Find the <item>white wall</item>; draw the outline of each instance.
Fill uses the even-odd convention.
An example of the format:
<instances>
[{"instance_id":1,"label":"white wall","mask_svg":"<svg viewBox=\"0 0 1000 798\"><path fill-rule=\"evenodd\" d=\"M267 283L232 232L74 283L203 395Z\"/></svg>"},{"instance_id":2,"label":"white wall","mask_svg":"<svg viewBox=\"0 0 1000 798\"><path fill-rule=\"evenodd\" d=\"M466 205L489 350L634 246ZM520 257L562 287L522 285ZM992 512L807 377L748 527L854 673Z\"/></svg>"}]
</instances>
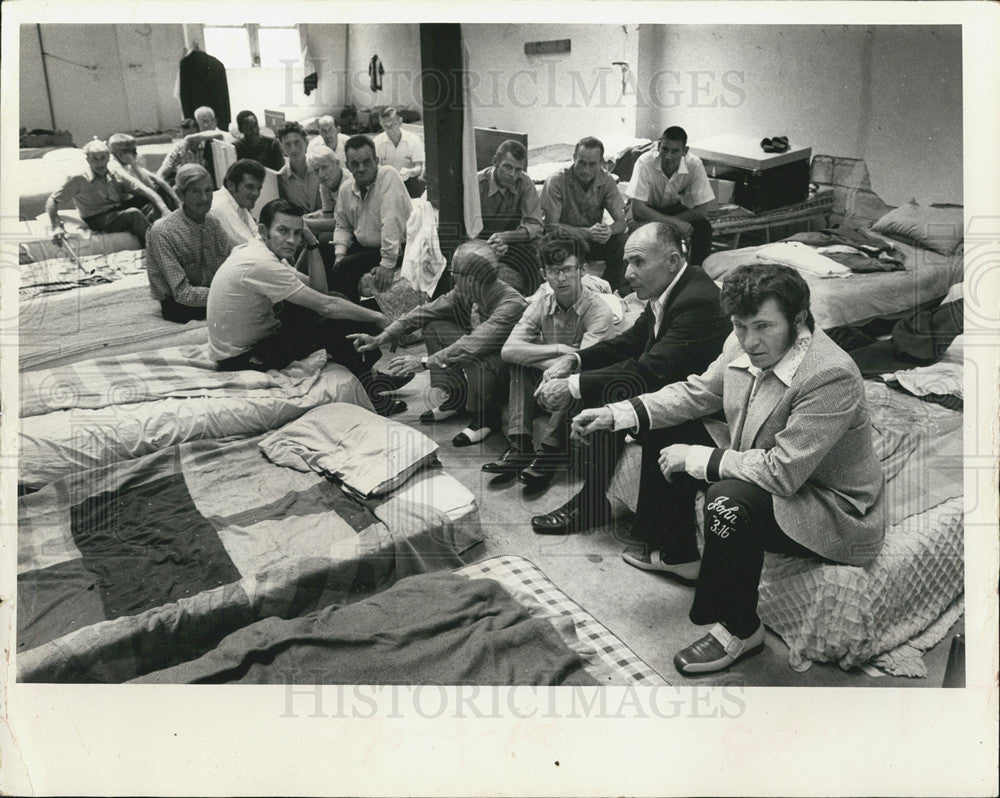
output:
<instances>
[{"instance_id":1,"label":"white wall","mask_svg":"<svg viewBox=\"0 0 1000 798\"><path fill-rule=\"evenodd\" d=\"M784 133L795 143L812 146L814 153L863 158L869 166L875 190L890 204L901 204L913 196L925 201L962 202L961 38L958 28L827 26L746 27L668 25L643 30L643 71L638 82L652 99L638 111L639 129L652 138L667 125L682 125L693 141L721 133L736 133L760 139Z\"/></svg>"},{"instance_id":2,"label":"white wall","mask_svg":"<svg viewBox=\"0 0 1000 798\"><path fill-rule=\"evenodd\" d=\"M392 105L420 110L422 106L421 93L421 65L419 24L350 24L347 33L347 95L349 102L362 109L377 105ZM371 91L368 71L370 59L377 54L385 71L382 77L382 90Z\"/></svg>"},{"instance_id":3,"label":"white wall","mask_svg":"<svg viewBox=\"0 0 1000 798\"><path fill-rule=\"evenodd\" d=\"M635 135L636 99L632 83L639 65L639 28L635 25L504 25L464 24L462 28L464 42L470 54L470 69L474 83L474 118L477 125L528 133L529 148L558 143L573 143L587 134L602 137ZM528 57L523 50L525 42L571 39L571 51L567 54ZM623 94L621 68L611 65L614 60L629 64L629 81Z\"/></svg>"}]
</instances>

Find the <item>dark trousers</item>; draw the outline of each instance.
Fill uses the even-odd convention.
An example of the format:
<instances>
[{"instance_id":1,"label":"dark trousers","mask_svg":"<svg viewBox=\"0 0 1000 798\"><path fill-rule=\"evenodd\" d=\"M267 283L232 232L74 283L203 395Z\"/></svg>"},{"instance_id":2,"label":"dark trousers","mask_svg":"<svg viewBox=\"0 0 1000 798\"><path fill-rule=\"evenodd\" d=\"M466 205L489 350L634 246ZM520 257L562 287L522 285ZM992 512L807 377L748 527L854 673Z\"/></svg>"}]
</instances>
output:
<instances>
[{"instance_id":1,"label":"dark trousers","mask_svg":"<svg viewBox=\"0 0 1000 798\"><path fill-rule=\"evenodd\" d=\"M687 221L693 228L688 244L687 259L689 263L700 266L712 251L713 228L710 221L705 217ZM660 213L669 216L678 216L688 210L681 202L664 208L652 208ZM636 221L632 216L630 208L627 215L628 228L630 232L647 223Z\"/></svg>"},{"instance_id":2,"label":"dark trousers","mask_svg":"<svg viewBox=\"0 0 1000 798\"><path fill-rule=\"evenodd\" d=\"M408 179L404 183L410 197L414 199L420 198L426 189L426 182L424 178L417 176Z\"/></svg>"},{"instance_id":3,"label":"dark trousers","mask_svg":"<svg viewBox=\"0 0 1000 798\"><path fill-rule=\"evenodd\" d=\"M509 371L497 352L478 357L475 361L460 366L452 365L444 368L430 367L430 381L432 386L448 392L450 401L463 405L467 411L472 413L477 424L498 427L500 418L502 401L507 392L506 381ZM446 319L428 321L423 328L423 335L428 355L432 355L455 342L466 333L453 322Z\"/></svg>"},{"instance_id":4,"label":"dark trousers","mask_svg":"<svg viewBox=\"0 0 1000 798\"><path fill-rule=\"evenodd\" d=\"M321 349L325 349L331 359L347 368L368 388L371 380L371 368L381 355L378 351L362 354L357 352L345 335L352 333L367 333L376 336L379 331L374 324L354 321L328 319L315 312L285 301L276 312L281 323L278 331L253 345L250 351L218 363L219 370L260 370L281 369L296 360L300 360Z\"/></svg>"},{"instance_id":5,"label":"dark trousers","mask_svg":"<svg viewBox=\"0 0 1000 798\"><path fill-rule=\"evenodd\" d=\"M148 199L144 196L137 196L125 201L115 209L90 216L83 219L87 227L97 232L109 233L118 232L129 232L136 236L144 249L146 245L146 234L151 225L150 217L155 217L156 213Z\"/></svg>"},{"instance_id":6,"label":"dark trousers","mask_svg":"<svg viewBox=\"0 0 1000 798\"><path fill-rule=\"evenodd\" d=\"M611 286L612 290L618 290L623 287L625 267L623 257L623 252L628 233L623 232L611 236L604 244L590 243L588 247L588 260L604 260L605 268L602 276Z\"/></svg>"},{"instance_id":7,"label":"dark trousers","mask_svg":"<svg viewBox=\"0 0 1000 798\"><path fill-rule=\"evenodd\" d=\"M715 445L699 419L671 428L649 431L643 442L641 474L635 525L636 535L652 550L658 548L665 563L690 562L699 558L696 536L695 497L698 490L707 486L704 516L705 544L698 583L689 616L693 623L703 625L721 622L735 635L746 638L758 628L758 587L766 550L806 557L818 556L790 538L779 528L774 516L772 495L758 486L738 480L725 480L709 485L682 472L673 474L670 483L665 479L658 465L660 450L670 444Z\"/></svg>"},{"instance_id":8,"label":"dark trousers","mask_svg":"<svg viewBox=\"0 0 1000 798\"><path fill-rule=\"evenodd\" d=\"M172 298L168 298L160 301L162 318L169 321L183 324L195 320L205 320L207 308L204 306L189 306L181 304Z\"/></svg>"},{"instance_id":9,"label":"dark trousers","mask_svg":"<svg viewBox=\"0 0 1000 798\"><path fill-rule=\"evenodd\" d=\"M345 255L327 268L328 286L329 290L339 292L355 303L360 302L359 282L362 276L380 265L381 261L381 250L377 247L366 247L354 241ZM396 266L401 266L404 248L401 247Z\"/></svg>"}]
</instances>

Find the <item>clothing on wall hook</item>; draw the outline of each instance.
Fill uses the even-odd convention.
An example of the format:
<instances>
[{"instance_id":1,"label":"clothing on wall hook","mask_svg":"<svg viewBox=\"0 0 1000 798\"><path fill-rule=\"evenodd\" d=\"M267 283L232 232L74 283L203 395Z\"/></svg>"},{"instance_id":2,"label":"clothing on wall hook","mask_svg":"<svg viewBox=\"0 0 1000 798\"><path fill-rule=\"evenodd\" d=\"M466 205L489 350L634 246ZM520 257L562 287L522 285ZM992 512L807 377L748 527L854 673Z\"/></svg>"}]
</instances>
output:
<instances>
[{"instance_id":1,"label":"clothing on wall hook","mask_svg":"<svg viewBox=\"0 0 1000 798\"><path fill-rule=\"evenodd\" d=\"M614 61L611 65L620 67L622 82L622 93L623 95L627 93L627 81L630 69L630 68L627 62L619 61Z\"/></svg>"},{"instance_id":2,"label":"clothing on wall hook","mask_svg":"<svg viewBox=\"0 0 1000 798\"><path fill-rule=\"evenodd\" d=\"M382 91L382 77L384 74L384 69L377 53L371 57L368 69L368 73L370 78L370 87L373 92Z\"/></svg>"}]
</instances>

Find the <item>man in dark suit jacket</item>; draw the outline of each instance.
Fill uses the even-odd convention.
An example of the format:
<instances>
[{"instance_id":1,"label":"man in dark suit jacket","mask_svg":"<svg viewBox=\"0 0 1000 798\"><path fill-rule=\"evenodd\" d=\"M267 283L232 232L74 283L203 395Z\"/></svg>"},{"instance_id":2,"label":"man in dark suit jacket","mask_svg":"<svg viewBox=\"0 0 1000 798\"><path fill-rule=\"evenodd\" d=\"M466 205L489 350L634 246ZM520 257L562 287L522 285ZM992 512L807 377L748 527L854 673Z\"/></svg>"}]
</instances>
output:
<instances>
[{"instance_id":1,"label":"man in dark suit jacket","mask_svg":"<svg viewBox=\"0 0 1000 798\"><path fill-rule=\"evenodd\" d=\"M701 372L717 357L732 326L720 311L718 287L700 268L687 264L683 241L675 227L664 223L652 223L635 230L625 245L626 278L639 298L650 302L634 325L620 335L558 360L545 372L536 396L549 409L564 407L576 400L578 409L631 398ZM577 532L609 522L611 510L605 495L624 443L624 433L607 433L591 436L586 445L575 450L585 482L579 494L553 512L532 518L532 528L538 534L563 534Z\"/></svg>"}]
</instances>

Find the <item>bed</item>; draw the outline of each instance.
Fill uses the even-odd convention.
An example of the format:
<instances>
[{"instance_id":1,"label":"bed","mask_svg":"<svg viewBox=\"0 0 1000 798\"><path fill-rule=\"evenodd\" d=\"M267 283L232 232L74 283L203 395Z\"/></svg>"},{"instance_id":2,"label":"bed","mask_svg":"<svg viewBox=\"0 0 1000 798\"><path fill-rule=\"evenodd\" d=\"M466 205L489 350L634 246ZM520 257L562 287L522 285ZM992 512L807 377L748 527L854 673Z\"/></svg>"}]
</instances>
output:
<instances>
[{"instance_id":1,"label":"bed","mask_svg":"<svg viewBox=\"0 0 1000 798\"><path fill-rule=\"evenodd\" d=\"M448 572L407 577L378 595L355 603L334 605L294 620L266 619L239 630L198 659L135 679L141 683L290 683L361 683L365 684L661 686L667 683L612 633L567 596L532 562L517 556L498 556Z\"/></svg>"},{"instance_id":2,"label":"bed","mask_svg":"<svg viewBox=\"0 0 1000 798\"><path fill-rule=\"evenodd\" d=\"M430 450L406 472L404 483L385 481L379 489L360 493L350 471L341 479L276 463L269 444L273 431L263 436L199 440L162 447L151 453L69 473L20 498L18 520L18 679L33 682L122 682L196 658L215 648L226 635L264 618L290 618L376 593L403 576L461 566L481 540L477 507L472 494L441 469ZM353 468L360 458L376 469L409 455L413 441L367 432L368 450L363 458L351 444ZM392 423L353 405L340 403L313 410L367 414L373 425Z\"/></svg>"},{"instance_id":3,"label":"bed","mask_svg":"<svg viewBox=\"0 0 1000 798\"><path fill-rule=\"evenodd\" d=\"M964 611L962 412L889 385L922 383L931 397L944 392L961 395L961 341L957 341L934 367L894 372L892 381L865 380L866 400L871 414L875 445L886 479L887 532L883 549L874 562L865 568L821 563L816 560L767 553L760 586L759 614L766 625L782 637L789 648L789 664L794 670L805 670L814 662L835 662L845 669L871 664L897 676L926 677L922 654L942 639ZM634 511L638 489L641 451L635 443L628 444L608 495L617 512Z\"/></svg>"}]
</instances>

